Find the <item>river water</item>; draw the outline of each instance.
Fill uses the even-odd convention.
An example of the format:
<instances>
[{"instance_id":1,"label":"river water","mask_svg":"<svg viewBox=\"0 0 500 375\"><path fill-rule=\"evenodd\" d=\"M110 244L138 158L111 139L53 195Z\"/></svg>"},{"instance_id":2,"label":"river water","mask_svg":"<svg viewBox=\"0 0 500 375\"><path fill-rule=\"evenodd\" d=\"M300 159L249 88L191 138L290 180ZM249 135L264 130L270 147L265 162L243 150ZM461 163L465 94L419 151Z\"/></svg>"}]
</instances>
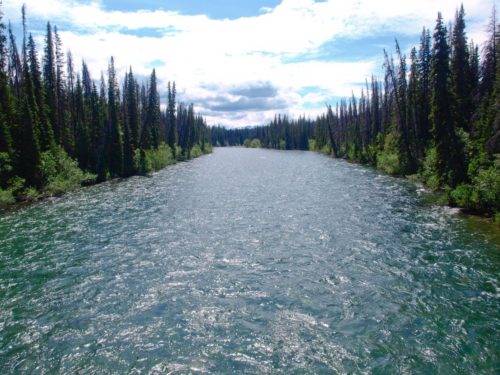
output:
<instances>
[{"instance_id":1,"label":"river water","mask_svg":"<svg viewBox=\"0 0 500 375\"><path fill-rule=\"evenodd\" d=\"M414 374L498 374L500 370L500 286L499 279L500 247L496 230L451 214L449 209L435 207L427 203L426 194L407 181L384 176L372 170L313 153L218 148L211 155L169 167L150 177L135 177L94 186L0 216L0 373L135 374L228 373L329 374L333 373Z\"/></svg>"}]
</instances>

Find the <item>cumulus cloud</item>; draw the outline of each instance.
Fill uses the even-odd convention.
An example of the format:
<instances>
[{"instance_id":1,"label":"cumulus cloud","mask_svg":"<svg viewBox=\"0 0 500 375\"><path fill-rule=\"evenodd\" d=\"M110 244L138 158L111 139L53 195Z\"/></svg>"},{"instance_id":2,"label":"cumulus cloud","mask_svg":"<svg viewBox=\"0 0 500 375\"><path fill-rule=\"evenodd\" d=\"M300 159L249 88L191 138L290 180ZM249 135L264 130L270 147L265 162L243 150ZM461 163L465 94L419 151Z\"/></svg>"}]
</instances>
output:
<instances>
[{"instance_id":1,"label":"cumulus cloud","mask_svg":"<svg viewBox=\"0 0 500 375\"><path fill-rule=\"evenodd\" d=\"M269 121L277 111L290 114L319 113L326 102L336 97L347 96L368 77L380 68L381 54L361 59L353 55L351 61L339 60L325 49L336 41L363 43L363 37L380 34L405 35L415 36L415 45L422 26L433 27L438 9L451 20L460 0L381 1L365 0L350 1L326 0L319 2L312 0L284 0L274 8L262 8L256 16L233 19L212 19L204 15L187 15L167 10L111 11L105 9L100 1L64 0L4 0L3 8L7 18L18 20L22 3L27 3L28 17L60 24L61 36L66 47L72 50L76 62L84 57L94 77L99 77L101 70L105 70L110 56L114 56L120 76L131 64L135 73L142 76L150 73L152 65L156 65L161 90L165 91L167 82L176 80L180 99L194 102L196 109L205 114L210 123L220 123L231 126L241 126ZM485 39L485 25L493 3L488 0L464 0L469 36L479 43ZM315 56L319 53L328 57L318 60L311 58L295 58ZM146 29L155 33L145 33Z\"/></svg>"}]
</instances>

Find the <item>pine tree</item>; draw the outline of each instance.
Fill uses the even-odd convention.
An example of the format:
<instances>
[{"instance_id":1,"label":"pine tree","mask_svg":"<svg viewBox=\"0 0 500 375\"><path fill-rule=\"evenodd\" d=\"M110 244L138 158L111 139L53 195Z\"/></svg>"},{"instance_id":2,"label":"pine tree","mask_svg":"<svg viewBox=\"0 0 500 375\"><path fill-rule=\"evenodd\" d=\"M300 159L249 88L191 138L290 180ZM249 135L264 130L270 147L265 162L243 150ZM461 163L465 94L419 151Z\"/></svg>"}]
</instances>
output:
<instances>
[{"instance_id":1,"label":"pine tree","mask_svg":"<svg viewBox=\"0 0 500 375\"><path fill-rule=\"evenodd\" d=\"M76 152L76 157L81 168L88 171L90 168L90 155L91 151L90 134L88 123L88 113L85 108L83 87L79 75L77 75L74 99L73 117L75 126Z\"/></svg>"},{"instance_id":2,"label":"pine tree","mask_svg":"<svg viewBox=\"0 0 500 375\"><path fill-rule=\"evenodd\" d=\"M123 173L123 138L120 121L119 112L119 97L118 90L115 67L114 66L114 59L112 56L108 68L108 119L109 135L107 151L109 155L109 171L112 176L121 176Z\"/></svg>"},{"instance_id":3,"label":"pine tree","mask_svg":"<svg viewBox=\"0 0 500 375\"><path fill-rule=\"evenodd\" d=\"M56 95L55 93L56 101L56 118L53 126L55 138L58 143L63 145L68 143L68 139L71 135L67 133L65 129L67 116L66 112L67 110L67 102L66 83L64 73L65 64L64 59L64 54L62 50L62 42L60 38L56 26L54 28L56 71L55 70L56 78Z\"/></svg>"},{"instance_id":4,"label":"pine tree","mask_svg":"<svg viewBox=\"0 0 500 375\"><path fill-rule=\"evenodd\" d=\"M127 89L123 92L126 98L126 114L130 130L130 135L131 143L134 149L138 148L140 145L140 118L138 98L138 86L135 80L133 74L131 67L127 76L126 74L126 85Z\"/></svg>"},{"instance_id":5,"label":"pine tree","mask_svg":"<svg viewBox=\"0 0 500 375\"><path fill-rule=\"evenodd\" d=\"M3 15L0 9L0 153L6 153L10 159L13 155L13 148L11 128L14 119L13 116L13 99L11 95L6 68L7 50L6 43L7 45L7 39L5 35L5 25L3 22Z\"/></svg>"},{"instance_id":6,"label":"pine tree","mask_svg":"<svg viewBox=\"0 0 500 375\"><path fill-rule=\"evenodd\" d=\"M32 110L32 114L35 118L35 120L38 124L40 133L40 145L42 152L53 148L55 144L52 126L48 117L48 109L45 100L45 95L37 53L34 40L31 34L30 34L28 42L28 58L30 77L32 85L33 93L36 103L30 103Z\"/></svg>"},{"instance_id":7,"label":"pine tree","mask_svg":"<svg viewBox=\"0 0 500 375\"><path fill-rule=\"evenodd\" d=\"M52 31L52 28L49 21L47 24L47 31L45 41L45 47L43 61L44 95L45 93L47 118L50 123L52 128L58 128L57 113L57 88L56 65L56 61L54 43Z\"/></svg>"},{"instance_id":8,"label":"pine tree","mask_svg":"<svg viewBox=\"0 0 500 375\"><path fill-rule=\"evenodd\" d=\"M135 90L136 85L133 77L132 70L130 67L130 73L125 73L124 87L123 91L124 95L123 104L123 121L124 143L124 176L130 176L135 172L134 165L134 154L136 146L136 141L133 136L132 128L138 126L138 111Z\"/></svg>"},{"instance_id":9,"label":"pine tree","mask_svg":"<svg viewBox=\"0 0 500 375\"><path fill-rule=\"evenodd\" d=\"M451 112L453 102L451 90L449 83L450 76L449 55L450 51L447 38L447 30L443 23L441 13L438 13L438 17L435 29L432 60L431 79L431 117L434 145L436 149L437 156L435 168L441 185L446 185L455 186L465 178L464 168L463 151L455 133L454 124Z\"/></svg>"},{"instance_id":10,"label":"pine tree","mask_svg":"<svg viewBox=\"0 0 500 375\"><path fill-rule=\"evenodd\" d=\"M431 63L431 43L430 32L428 29L424 28L421 35L420 44L418 55L418 62L420 82L419 93L417 126L418 130L419 155L422 155L428 144L431 137L430 108L430 85Z\"/></svg>"},{"instance_id":11,"label":"pine tree","mask_svg":"<svg viewBox=\"0 0 500 375\"><path fill-rule=\"evenodd\" d=\"M465 14L463 4L455 14L455 22L451 38L451 47L452 51L450 67L451 67L451 80L454 103L453 111L455 118L456 126L467 131L471 130L470 122L472 114L472 107L471 82L469 60L470 59L466 34L465 31Z\"/></svg>"},{"instance_id":12,"label":"pine tree","mask_svg":"<svg viewBox=\"0 0 500 375\"><path fill-rule=\"evenodd\" d=\"M157 85L156 72L154 68L150 78L150 82L148 96L148 103L145 127L149 127L151 134L151 146L154 148L158 148L160 141L161 114L160 107L160 102L159 95L157 89Z\"/></svg>"},{"instance_id":13,"label":"pine tree","mask_svg":"<svg viewBox=\"0 0 500 375\"><path fill-rule=\"evenodd\" d=\"M109 172L110 156L108 143L110 143L110 130L108 118L108 108L106 84L103 74L101 72L99 96L97 107L98 117L97 126L100 130L99 133L96 171L98 175L98 181L104 181L108 178Z\"/></svg>"},{"instance_id":14,"label":"pine tree","mask_svg":"<svg viewBox=\"0 0 500 375\"><path fill-rule=\"evenodd\" d=\"M168 92L167 115L167 143L172 150L174 159L176 156L177 134L177 130L176 123L177 125L176 116L176 92L175 83L174 81L171 88L170 82L168 82Z\"/></svg>"},{"instance_id":15,"label":"pine tree","mask_svg":"<svg viewBox=\"0 0 500 375\"><path fill-rule=\"evenodd\" d=\"M416 48L412 48L410 57L411 61L410 68L410 73L408 87L408 115L409 135L411 151L418 161L415 162L421 164L424 153L424 146L421 141L422 134L421 133L421 128L419 123L421 107L419 101L421 82Z\"/></svg>"},{"instance_id":16,"label":"pine tree","mask_svg":"<svg viewBox=\"0 0 500 375\"><path fill-rule=\"evenodd\" d=\"M22 97L18 102L19 106L18 110L20 127L19 132L19 139L17 148L19 152L18 163L16 170L19 176L25 179L26 186L30 186L40 188L42 184L41 163L41 159L39 127L38 119L36 115L37 110L32 81L27 61L25 57L23 66L24 74L23 85L24 83L24 92Z\"/></svg>"},{"instance_id":17,"label":"pine tree","mask_svg":"<svg viewBox=\"0 0 500 375\"><path fill-rule=\"evenodd\" d=\"M59 122L60 121L60 142L66 151L71 157L75 157L75 120L74 116L75 100L75 73L72 54L70 50L67 53L66 78L67 77L65 91L65 102L61 103Z\"/></svg>"},{"instance_id":18,"label":"pine tree","mask_svg":"<svg viewBox=\"0 0 500 375\"><path fill-rule=\"evenodd\" d=\"M146 93L146 89L144 85L142 85L140 94L141 110L141 119L142 125L141 132L140 145L141 149L146 150L151 148L152 140L152 136L151 131L150 124L147 120L148 108L148 101Z\"/></svg>"}]
</instances>

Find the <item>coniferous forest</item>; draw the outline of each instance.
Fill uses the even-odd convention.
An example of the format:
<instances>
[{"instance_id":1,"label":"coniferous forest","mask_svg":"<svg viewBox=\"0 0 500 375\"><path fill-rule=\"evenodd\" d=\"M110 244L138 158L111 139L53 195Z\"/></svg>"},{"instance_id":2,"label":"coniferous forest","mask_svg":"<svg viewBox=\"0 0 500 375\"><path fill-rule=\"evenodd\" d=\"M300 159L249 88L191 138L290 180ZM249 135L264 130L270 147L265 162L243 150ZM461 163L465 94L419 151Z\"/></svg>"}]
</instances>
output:
<instances>
[{"instance_id":1,"label":"coniferous forest","mask_svg":"<svg viewBox=\"0 0 500 375\"><path fill-rule=\"evenodd\" d=\"M394 56L384 50L383 59L384 76L380 79L372 76L358 98L354 95L341 101L334 107L328 106L324 114L313 120L305 117L290 119L285 116L277 116L268 126L240 129L211 128L212 145L240 145L289 150L314 150L353 161L374 166L391 175L408 176L423 183L432 190L444 192L447 203L465 208L472 212L498 215L500 208L500 28L494 9L488 27L489 38L484 46L477 45L467 38L464 9L462 5L456 13L451 27L446 26L440 12L433 30L423 28L418 47L412 48L408 58L401 50L396 39Z\"/></svg>"},{"instance_id":2,"label":"coniferous forest","mask_svg":"<svg viewBox=\"0 0 500 375\"><path fill-rule=\"evenodd\" d=\"M70 51L64 53L57 29L48 22L43 49L38 48L26 25L26 8L22 8L23 36L19 44L10 26L0 18L0 200L2 204L49 195L56 195L83 185L157 170L169 164L211 152L211 147L240 145L288 150L312 150L376 167L390 175L409 176L434 190L444 192L448 203L479 213L494 214L500 212L500 86L499 55L500 27L493 9L488 26L489 39L482 47L467 38L464 6L456 12L453 23L448 28L439 12L434 30L423 28L419 44L406 57L396 40L394 54L383 51L383 78L371 76L359 96L346 97L314 120L303 116L294 120L278 114L269 125L240 129L207 126L203 117L194 113L193 105L177 104L175 82L168 83L165 110L162 110L155 69L148 81L139 83L130 69L120 81L111 56L106 72L97 81L92 78L84 60L77 69Z\"/></svg>"},{"instance_id":3,"label":"coniferous forest","mask_svg":"<svg viewBox=\"0 0 500 375\"><path fill-rule=\"evenodd\" d=\"M48 22L43 50L36 46L33 36L28 33L26 25L26 8L22 7L23 39L19 45L11 28L0 17L0 205L47 195L57 195L85 184L90 184L116 177L126 177L136 174L144 174L181 160L192 158L211 151L209 131L203 118L194 112L193 106L176 102L176 82L168 83L166 110L162 111L156 74L154 69L148 81L140 84L134 76L132 68L124 75L121 88L112 56L105 74L97 82L92 78L86 63L82 60L80 71L76 66L81 63L73 61L70 51L64 53L57 29Z\"/></svg>"}]
</instances>

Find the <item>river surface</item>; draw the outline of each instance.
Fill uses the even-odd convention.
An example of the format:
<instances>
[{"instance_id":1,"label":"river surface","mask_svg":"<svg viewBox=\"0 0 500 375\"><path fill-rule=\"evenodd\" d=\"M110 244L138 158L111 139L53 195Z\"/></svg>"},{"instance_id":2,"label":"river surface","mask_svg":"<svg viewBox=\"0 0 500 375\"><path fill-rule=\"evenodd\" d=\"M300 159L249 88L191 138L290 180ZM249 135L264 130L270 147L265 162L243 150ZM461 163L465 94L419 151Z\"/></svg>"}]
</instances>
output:
<instances>
[{"instance_id":1,"label":"river surface","mask_svg":"<svg viewBox=\"0 0 500 375\"><path fill-rule=\"evenodd\" d=\"M131 374L222 373L322 374L498 374L500 370L500 247L496 230L427 203L426 193L406 181L381 175L372 170L309 152L291 152L218 147L213 154L167 168L150 177L135 177L94 186L0 216L0 373Z\"/></svg>"}]
</instances>

